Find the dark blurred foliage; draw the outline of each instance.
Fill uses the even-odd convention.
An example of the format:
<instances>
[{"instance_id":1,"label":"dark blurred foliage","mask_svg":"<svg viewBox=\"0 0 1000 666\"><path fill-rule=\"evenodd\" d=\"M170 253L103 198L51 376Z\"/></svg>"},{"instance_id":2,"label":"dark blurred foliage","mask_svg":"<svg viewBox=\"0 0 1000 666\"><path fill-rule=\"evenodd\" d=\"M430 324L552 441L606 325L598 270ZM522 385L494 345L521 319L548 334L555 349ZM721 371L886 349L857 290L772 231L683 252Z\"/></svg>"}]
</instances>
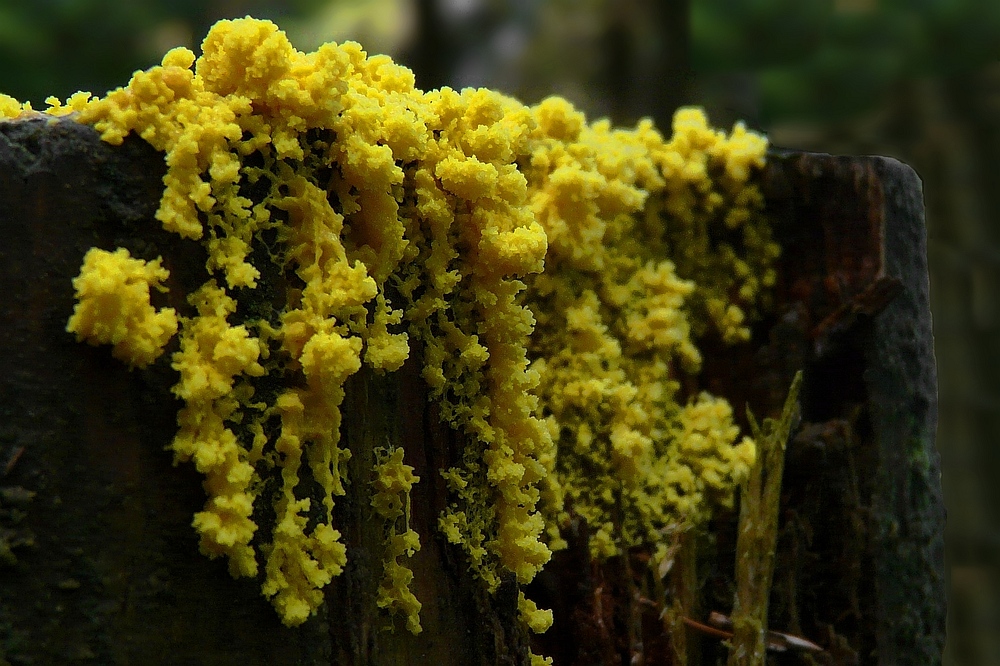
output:
<instances>
[{"instance_id":1,"label":"dark blurred foliage","mask_svg":"<svg viewBox=\"0 0 1000 666\"><path fill-rule=\"evenodd\" d=\"M264 0L144 0L137 2L130 0L0 0L0 90L22 101L31 101L36 108L44 108L42 102L49 95L65 97L80 89L100 94L125 83L133 71L157 64L165 51L175 46L196 46L215 20L249 15L281 21L282 17L314 11L324 4L323 0L286 0L279 2Z\"/></svg>"},{"instance_id":2,"label":"dark blurred foliage","mask_svg":"<svg viewBox=\"0 0 1000 666\"><path fill-rule=\"evenodd\" d=\"M727 125L740 118L768 133L775 145L837 153L881 153L911 163L924 179L941 398L939 438L949 516L947 539L952 588L948 663L961 664L1000 663L1000 613L996 565L1000 549L1000 357L1000 107L1000 2L993 0L413 0L0 0L0 90L40 107L48 94L64 97L80 89L99 93L126 82L132 71L155 64L166 50L177 45L196 47L214 20L249 15L276 20L302 50L328 40L357 39L373 51L388 52L415 70L419 87L490 86L534 103L549 94L563 94L593 117L605 115L622 124L648 114L666 129L673 109L682 104L703 104L716 124Z\"/></svg>"},{"instance_id":3,"label":"dark blurred foliage","mask_svg":"<svg viewBox=\"0 0 1000 666\"><path fill-rule=\"evenodd\" d=\"M892 83L905 78L954 75L996 58L1000 50L1000 2L961 0L751 0L737 3L720 0L697 0L692 10L693 60L700 74L727 72L737 68L752 72L758 80L761 120L766 123L792 117L826 121L857 115L887 101Z\"/></svg>"}]
</instances>

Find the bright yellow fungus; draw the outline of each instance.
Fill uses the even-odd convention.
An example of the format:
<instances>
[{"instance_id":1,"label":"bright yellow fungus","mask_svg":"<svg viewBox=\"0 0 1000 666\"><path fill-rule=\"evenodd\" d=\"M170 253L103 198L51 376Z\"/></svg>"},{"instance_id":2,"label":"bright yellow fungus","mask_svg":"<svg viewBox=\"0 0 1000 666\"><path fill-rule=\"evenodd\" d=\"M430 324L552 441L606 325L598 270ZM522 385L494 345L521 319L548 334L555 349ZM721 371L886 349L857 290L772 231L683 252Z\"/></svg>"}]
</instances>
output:
<instances>
[{"instance_id":1,"label":"bright yellow fungus","mask_svg":"<svg viewBox=\"0 0 1000 666\"><path fill-rule=\"evenodd\" d=\"M239 411L239 398L233 392L234 384L241 375L260 376L265 372L259 362L260 342L250 336L245 326L231 327L226 320L235 310L235 301L213 282L209 281L188 298L189 302L196 308L197 316L182 321L180 350L173 355L172 366L181 376L172 391L186 403L178 415L179 431L172 446L177 461L193 460L199 472L206 476L204 486L211 497L204 510L195 515L194 525L201 535L201 550L211 556L228 555L230 570L235 576L257 574L257 564L250 542L257 528L250 518L253 507L254 466L261 456L261 442L254 442L249 451L241 445L235 433L225 422Z\"/></svg>"},{"instance_id":2,"label":"bright yellow fungus","mask_svg":"<svg viewBox=\"0 0 1000 666\"><path fill-rule=\"evenodd\" d=\"M31 106L29 102L23 104L14 98L6 94L0 93L0 119L16 118L24 112L31 112Z\"/></svg>"},{"instance_id":3,"label":"bright yellow fungus","mask_svg":"<svg viewBox=\"0 0 1000 666\"><path fill-rule=\"evenodd\" d=\"M681 376L696 373L702 360L697 341L707 335L729 343L747 339L749 319L765 300L778 250L761 216L762 196L747 180L763 163L766 141L738 125L730 135L710 129L700 110L679 110L667 140L647 120L627 131L587 120L564 99L551 98L532 108L487 89L419 91L410 71L353 43L323 45L315 53L299 53L271 22L246 19L215 24L199 58L182 48L100 100L79 95L50 109L92 125L113 145L134 133L165 154L167 169L157 218L167 231L203 244L207 254L204 285L190 296L171 366L180 374L174 391L184 402L172 451L204 474L208 503L193 519L206 555L227 557L233 576L260 576L263 591L289 626L304 622L322 602L322 591L349 557L333 524L334 497L344 494L344 466L351 452L339 447L340 408L346 379L366 364L378 372L394 372L408 357L411 337L423 343L423 376L444 420L464 433L468 444L457 466L440 472L452 494L438 526L492 593L504 573L529 583L559 546L565 501L591 525L593 554L608 557L637 542L655 544L666 526L704 521L715 502L727 502L754 458L754 444L740 437L724 399L681 393ZM402 560L419 549L419 536L408 527L408 493L417 479L396 442L377 457L373 506L388 526L378 606L405 617L409 630L418 632L420 603L409 590L413 575ZM163 346L168 326L154 336L147 296L125 328ZM543 632L552 616L520 595L519 610L528 627ZM0 98L0 114L13 115L15 103ZM141 286L159 285L158 263ZM109 327L122 315L114 308L106 315ZM112 289L132 293L126 279ZM91 303L80 289L79 311ZM85 262L80 284L94 272Z\"/></svg>"},{"instance_id":4,"label":"bright yellow fungus","mask_svg":"<svg viewBox=\"0 0 1000 666\"><path fill-rule=\"evenodd\" d=\"M167 342L177 331L178 322L175 311L171 308L155 309L150 302L150 288L165 290L161 283L169 277L169 271L160 265L160 259L149 262L132 258L126 249L120 248L113 252L93 248L85 255L80 275L73 280L77 303L67 325L67 331L76 334L78 340L85 340L92 345L109 344L113 346L112 355L134 367L145 367L158 358Z\"/></svg>"},{"instance_id":5,"label":"bright yellow fungus","mask_svg":"<svg viewBox=\"0 0 1000 666\"><path fill-rule=\"evenodd\" d=\"M396 559L402 556L411 557L420 548L419 535L409 527L410 515L409 493L413 485L421 479L413 473L413 467L403 463L403 448L390 449L381 448L375 451L378 462L375 467L375 491L371 504L387 523L386 548L383 578L378 590L376 603L379 607L405 616L407 628L413 634L420 633L419 611L422 605L409 588L414 573ZM404 530L399 531L400 522Z\"/></svg>"},{"instance_id":6,"label":"bright yellow fungus","mask_svg":"<svg viewBox=\"0 0 1000 666\"><path fill-rule=\"evenodd\" d=\"M518 599L518 608L526 625L535 633L543 633L550 628L554 620L552 610L546 610L538 609L536 604L531 600L526 598L523 592L519 592Z\"/></svg>"}]
</instances>

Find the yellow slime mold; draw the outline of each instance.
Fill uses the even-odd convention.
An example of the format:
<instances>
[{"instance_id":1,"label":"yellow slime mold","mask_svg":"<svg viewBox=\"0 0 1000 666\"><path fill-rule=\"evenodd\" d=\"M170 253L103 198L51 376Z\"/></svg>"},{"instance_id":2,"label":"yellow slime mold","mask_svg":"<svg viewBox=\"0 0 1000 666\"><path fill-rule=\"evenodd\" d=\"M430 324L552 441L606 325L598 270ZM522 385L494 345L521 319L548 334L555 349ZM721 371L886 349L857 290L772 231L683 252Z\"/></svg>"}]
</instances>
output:
<instances>
[{"instance_id":1,"label":"yellow slime mold","mask_svg":"<svg viewBox=\"0 0 1000 666\"><path fill-rule=\"evenodd\" d=\"M92 125L113 145L135 133L165 155L167 170L157 218L165 229L205 246L205 284L190 296L171 366L180 374L174 392L184 401L172 450L205 475L206 507L194 517L204 554L228 557L233 576L260 576L262 590L289 626L304 622L322 602L322 588L341 572L348 556L334 525L334 497L344 494L344 466L351 453L338 445L344 382L365 364L379 372L396 371L408 357L411 337L423 342L423 375L443 417L468 441L460 465L442 471L452 495L438 525L492 592L505 573L529 583L559 546L564 500L592 525L594 555L610 556L635 543L655 543L663 526L704 521L714 502L727 502L755 456L753 442L739 436L726 401L705 394L682 401L678 378L698 371L700 335L733 342L748 338L747 320L765 301L777 250L760 215L761 197L747 179L762 164L766 141L737 125L731 136L709 129L699 110L681 110L667 141L646 120L630 131L587 121L564 100L551 98L532 108L490 90L417 90L411 72L350 42L301 54L270 22L247 19L217 23L204 41L201 58L182 48L100 100L79 94L49 110ZM115 345L114 354L135 366L151 363L178 327L172 311L153 311L147 293L167 277L162 268L93 249L76 281L80 302L69 326L81 339ZM385 569L378 605L403 615L410 631L419 631L419 602L409 590L412 574L402 560L420 547L405 515L415 478L396 442L381 453L375 472L375 509L387 522ZM532 630L544 631L552 617L521 595L519 610ZM2 97L0 115L19 115L25 108Z\"/></svg>"}]
</instances>

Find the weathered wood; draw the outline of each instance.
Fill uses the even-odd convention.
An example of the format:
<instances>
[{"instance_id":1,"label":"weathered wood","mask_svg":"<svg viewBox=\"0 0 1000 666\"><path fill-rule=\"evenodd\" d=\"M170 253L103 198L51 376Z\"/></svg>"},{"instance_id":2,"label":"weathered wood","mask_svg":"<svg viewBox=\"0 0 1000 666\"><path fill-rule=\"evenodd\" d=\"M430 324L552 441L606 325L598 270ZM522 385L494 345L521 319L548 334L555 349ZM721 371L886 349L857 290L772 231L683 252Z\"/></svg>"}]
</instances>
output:
<instances>
[{"instance_id":1,"label":"weathered wood","mask_svg":"<svg viewBox=\"0 0 1000 666\"><path fill-rule=\"evenodd\" d=\"M776 416L795 370L803 369L802 421L787 450L777 560L771 599L770 628L806 637L827 649L813 659L822 664L893 663L939 663L944 642L946 596L943 551L944 517L937 450L934 445L936 394L920 184L912 170L892 159L772 152L761 186L783 250L773 311L754 327L754 342L747 347L706 349L701 382L736 406L748 404L757 415ZM554 655L556 664L620 664L641 656L649 663L670 663L663 603L644 566L648 551L582 569L586 541L579 539L542 572L533 597L553 600L557 619L549 633L539 638L542 654ZM734 515L723 514L713 523L713 537L697 546L703 594L698 603L685 602L681 609L693 619L703 620L711 609L728 613L733 601ZM690 663L715 663L726 658L719 640L688 631L686 651ZM639 597L642 632L632 643L607 627L629 627ZM691 585L684 574L667 581L672 599L687 597ZM631 572L627 585L613 572Z\"/></svg>"},{"instance_id":2,"label":"weathered wood","mask_svg":"<svg viewBox=\"0 0 1000 666\"><path fill-rule=\"evenodd\" d=\"M343 443L352 450L350 495L340 500L335 513L349 550L349 567L330 587L329 603L301 628L284 628L252 579L232 580L223 560L210 561L199 553L191 516L205 503L200 477L190 465L173 466L167 447L176 430L177 402L169 390L175 379L165 363L130 372L105 349L80 344L64 329L74 304L72 282L89 247L127 247L134 256L150 259L162 255L171 275L166 303L183 311L183 295L197 287L205 263L199 245L162 232L153 217L162 189L163 159L139 139L129 139L119 150L101 142L95 130L72 122L33 121L0 124L0 292L3 296L0 371L0 461L10 464L0 481L0 544L9 555L0 570L0 654L12 663L63 663L79 659L101 663L296 664L523 664L528 640L516 617L516 588L511 584L489 599L435 526L445 495L444 481L436 471L458 443L431 413L414 359L401 373L382 378L365 369L350 380L344 407ZM414 491L414 521L424 545L413 561L417 595L426 600L422 635L414 637L375 606L375 592L382 574L384 523L370 506L373 448L391 443L406 445L408 459L423 479Z\"/></svg>"},{"instance_id":3,"label":"weathered wood","mask_svg":"<svg viewBox=\"0 0 1000 666\"><path fill-rule=\"evenodd\" d=\"M174 433L177 403L168 391L175 378L164 364L131 373L105 349L79 344L64 329L73 304L72 282L87 248L120 246L147 260L162 254L173 282L162 303L183 309L182 296L199 284L204 258L197 243L181 242L153 221L164 170L162 156L134 137L117 149L101 143L93 130L68 121L0 123L0 535L0 654L12 664L71 662L241 664L524 664L528 637L516 621L516 587L509 582L492 599L479 592L458 552L435 529L446 491L437 470L450 464L459 443L428 406L415 358L392 376L361 372L347 383L342 441L353 451L348 497L338 498L336 517L348 548L349 568L328 587L327 603L315 618L295 630L283 627L253 581L231 579L224 563L200 555L190 518L205 502L198 474L188 465L173 467L166 447ZM703 385L740 406L748 401L759 416L775 414L794 371L804 367L802 422L788 453L770 627L806 637L827 648L819 663L935 663L944 637L943 516L933 435L936 402L919 183L909 168L882 158L841 158L793 153L772 156L763 185L784 251L774 309L756 328L753 344L741 349L707 348ZM671 663L669 628L659 617L669 594L688 597L677 577L654 585L644 551L593 565L586 554L586 525L580 523L528 594L557 613L554 628L536 639L536 651L562 664L626 664L637 655L650 663ZM372 449L386 440L403 445L422 482L413 487L413 522L423 545L413 562L424 633L414 638L398 623L393 633L373 601L381 566L382 527L370 506ZM731 610L734 533L732 515L721 515L713 526L714 541L698 548L702 595L689 614ZM690 634L686 645L691 662L714 663L723 649L714 639Z\"/></svg>"},{"instance_id":4,"label":"weathered wood","mask_svg":"<svg viewBox=\"0 0 1000 666\"><path fill-rule=\"evenodd\" d=\"M806 366L807 397L803 406L803 424L785 470L799 468L785 488L788 493L786 559L796 571L799 609L787 608L789 623L805 625L805 604L815 604L814 616L850 630L836 633L857 636L848 643L862 663L939 663L945 637L946 583L943 552L944 522L939 456L935 446L937 391L929 304L925 230L920 181L912 169L890 158L854 158L793 154L771 159L768 195L772 211L784 206L788 229L822 229L822 239L814 232L812 243L786 242L786 262L802 260L804 245L814 247L805 255L823 259L822 270L814 263L808 335L812 343ZM793 533L804 528L816 547L797 551L803 544ZM785 269L784 275L800 275L809 271ZM824 575L809 575L812 568L828 572ZM786 600L796 600L790 589Z\"/></svg>"},{"instance_id":5,"label":"weathered wood","mask_svg":"<svg viewBox=\"0 0 1000 666\"><path fill-rule=\"evenodd\" d=\"M527 658L527 632L517 619L517 588L512 580L504 584L493 599L482 591L480 582L472 577L461 553L445 539L437 528L438 515L446 507L447 487L438 471L458 463L459 436L442 423L428 402L417 358L410 358L399 372L382 376L364 368L347 381L341 440L353 453L348 465L350 484L346 497L339 498L335 512L349 555L346 571L330 584L327 598L330 638L335 650L331 663L340 666L376 664L520 664ZM420 614L423 631L415 637L377 608L375 602L382 569L384 522L372 508L371 471L376 461L374 450L389 443L405 447L405 460L420 478L411 493L411 526L421 537L421 549L408 561L414 573L413 592L424 603Z\"/></svg>"},{"instance_id":6,"label":"weathered wood","mask_svg":"<svg viewBox=\"0 0 1000 666\"><path fill-rule=\"evenodd\" d=\"M872 507L878 531L876 544L878 615L877 654L882 663L934 663L940 659L944 645L946 584L943 531L945 515L941 487L939 455L934 443L937 425L937 384L930 316L926 237L919 179L914 172L892 159L875 160L875 169L884 189L886 217L885 271L902 285L901 292L874 321L870 345L866 350L865 380L878 448L879 461Z\"/></svg>"},{"instance_id":7,"label":"weathered wood","mask_svg":"<svg viewBox=\"0 0 1000 666\"><path fill-rule=\"evenodd\" d=\"M141 140L130 139L119 150L102 143L93 129L70 122L33 121L0 124L0 283L2 324L0 460L24 450L0 482L6 488L21 488L35 495L15 517L4 501L3 528L17 560L1 569L0 633L3 656L13 664L91 662L111 664L143 663L258 664L329 663L330 644L319 619L297 630L284 628L253 582L232 580L222 560L210 561L200 554L190 519L204 502L200 475L189 465L171 466L172 454L165 450L176 430L177 403L169 392L172 371L154 365L148 370L131 372L104 349L77 343L64 329L74 302L71 281L90 246L123 246L142 257L157 256L170 246L172 280L198 274L176 263L191 252L160 231L153 217L162 188L163 159ZM168 298L177 307L185 290L174 284Z\"/></svg>"}]
</instances>

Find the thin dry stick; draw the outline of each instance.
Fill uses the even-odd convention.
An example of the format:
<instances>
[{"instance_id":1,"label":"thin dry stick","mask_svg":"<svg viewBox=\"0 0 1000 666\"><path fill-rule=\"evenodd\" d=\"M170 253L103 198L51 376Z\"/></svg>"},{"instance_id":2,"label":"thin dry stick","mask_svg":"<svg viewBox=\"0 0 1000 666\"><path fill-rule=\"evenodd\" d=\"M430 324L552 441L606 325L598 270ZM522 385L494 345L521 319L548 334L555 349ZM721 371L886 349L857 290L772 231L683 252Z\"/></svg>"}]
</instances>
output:
<instances>
[{"instance_id":1,"label":"thin dry stick","mask_svg":"<svg viewBox=\"0 0 1000 666\"><path fill-rule=\"evenodd\" d=\"M736 572L736 598L732 615L733 627L732 647L727 666L761 666L765 665L768 604L773 572L780 496L784 464L785 446L798 413L798 395L803 373L798 372L792 382L779 419L765 419L761 427L748 409L747 415L753 435L758 445L757 458L748 478L741 491L741 506L738 530Z\"/></svg>"}]
</instances>

